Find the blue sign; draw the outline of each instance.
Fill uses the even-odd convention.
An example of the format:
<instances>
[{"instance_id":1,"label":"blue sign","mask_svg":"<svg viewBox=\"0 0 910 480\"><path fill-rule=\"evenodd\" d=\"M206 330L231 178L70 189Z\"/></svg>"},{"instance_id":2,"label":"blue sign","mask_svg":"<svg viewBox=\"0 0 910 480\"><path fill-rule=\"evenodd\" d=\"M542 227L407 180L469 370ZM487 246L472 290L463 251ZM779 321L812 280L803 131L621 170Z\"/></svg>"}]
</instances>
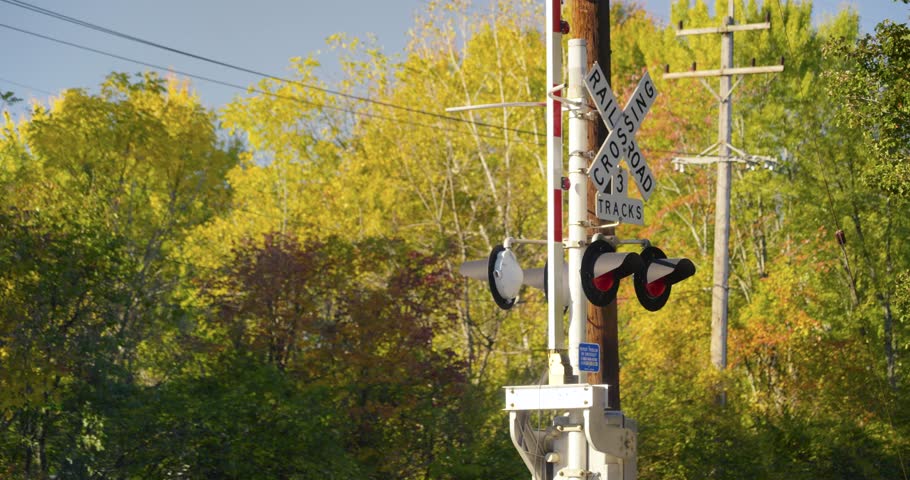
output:
<instances>
[{"instance_id":1,"label":"blue sign","mask_svg":"<svg viewBox=\"0 0 910 480\"><path fill-rule=\"evenodd\" d=\"M586 372L598 372L600 369L600 345L595 343L579 343L579 370Z\"/></svg>"}]
</instances>

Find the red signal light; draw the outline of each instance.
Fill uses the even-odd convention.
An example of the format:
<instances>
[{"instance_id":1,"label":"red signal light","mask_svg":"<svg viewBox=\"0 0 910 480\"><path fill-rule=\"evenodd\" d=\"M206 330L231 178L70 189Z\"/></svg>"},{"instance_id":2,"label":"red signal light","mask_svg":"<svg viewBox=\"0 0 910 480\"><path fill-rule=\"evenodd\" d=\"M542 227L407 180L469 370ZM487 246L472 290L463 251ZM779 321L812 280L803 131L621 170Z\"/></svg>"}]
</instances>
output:
<instances>
[{"instance_id":1,"label":"red signal light","mask_svg":"<svg viewBox=\"0 0 910 480\"><path fill-rule=\"evenodd\" d=\"M656 247L648 246L640 254L644 267L634 276L634 283L636 294L641 305L649 311L656 311L662 308L669 298L673 285L695 274L696 269L691 260L684 258L667 258L663 251Z\"/></svg>"},{"instance_id":2,"label":"red signal light","mask_svg":"<svg viewBox=\"0 0 910 480\"><path fill-rule=\"evenodd\" d=\"M643 267L642 261L638 254L629 252L617 253L610 243L602 239L598 239L587 246L582 258L580 272L582 283L582 287L587 298L594 306L606 306L615 300L621 279L627 276L632 275Z\"/></svg>"},{"instance_id":3,"label":"red signal light","mask_svg":"<svg viewBox=\"0 0 910 480\"><path fill-rule=\"evenodd\" d=\"M667 286L663 279L662 279L646 284L645 288L649 296L654 297L659 297L665 293Z\"/></svg>"},{"instance_id":4,"label":"red signal light","mask_svg":"<svg viewBox=\"0 0 910 480\"><path fill-rule=\"evenodd\" d=\"M596 288L601 291L605 292L610 290L614 285L616 281L613 272L609 272L609 273L593 278L593 283Z\"/></svg>"}]
</instances>

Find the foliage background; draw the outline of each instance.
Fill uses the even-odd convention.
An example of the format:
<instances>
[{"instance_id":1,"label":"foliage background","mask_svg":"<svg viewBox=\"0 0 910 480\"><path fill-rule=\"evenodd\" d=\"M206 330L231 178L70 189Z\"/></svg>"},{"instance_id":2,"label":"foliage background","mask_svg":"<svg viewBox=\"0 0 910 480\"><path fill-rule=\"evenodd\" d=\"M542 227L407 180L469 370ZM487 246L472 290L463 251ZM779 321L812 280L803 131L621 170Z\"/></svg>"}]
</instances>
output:
<instances>
[{"instance_id":1,"label":"foliage background","mask_svg":"<svg viewBox=\"0 0 910 480\"><path fill-rule=\"evenodd\" d=\"M531 290L508 314L494 307L483 285L466 282L456 272L463 260L483 257L504 237L545 237L543 117L533 109L476 110L457 121L389 107L475 104L544 98L544 67L539 1L503 1L491 12L477 13L461 0L431 2L415 23L407 51L388 55L369 40L340 34L328 40L344 65L345 78L331 88L362 92L383 103L363 103L302 85L328 86L312 56L290 59L295 83L264 80L218 113L204 110L187 83L149 73L109 75L98 95L72 89L18 121L5 114L0 146L0 478L514 478L528 475L508 439L500 386L539 383L545 359L544 298ZM619 300L624 408L639 424L640 478L908 478L910 419L907 377L910 261L908 202L910 31L905 24L882 23L871 36L859 37L857 16L848 10L818 26L811 25L811 2L737 2L737 23L772 20L772 30L738 36L735 64L787 62L781 75L745 77L734 98L734 145L782 160L775 171L735 169L731 239L730 368L718 374L709 363L713 169L673 170L669 159L680 152L697 152L712 143L716 115L710 94L689 82L654 79L661 95L638 136L660 186L647 207L648 227L622 226L621 235L648 238L670 254L695 260L700 273L675 289L667 308L646 313L623 284ZM644 69L716 64L717 38L680 39L633 3L612 2L613 88L626 98ZM674 1L671 23L704 26L719 23L703 2ZM517 252L525 266L543 264L543 253L525 245ZM717 388L727 391L728 407L714 405Z\"/></svg>"}]
</instances>

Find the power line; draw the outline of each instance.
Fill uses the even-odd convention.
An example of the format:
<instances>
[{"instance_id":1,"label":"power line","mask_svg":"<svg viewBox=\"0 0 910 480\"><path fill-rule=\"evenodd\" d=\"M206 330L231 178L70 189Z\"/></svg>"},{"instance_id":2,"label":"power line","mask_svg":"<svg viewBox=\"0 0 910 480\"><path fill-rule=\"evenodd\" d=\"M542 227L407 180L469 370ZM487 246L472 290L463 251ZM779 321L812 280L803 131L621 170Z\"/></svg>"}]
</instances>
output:
<instances>
[{"instance_id":1,"label":"power line","mask_svg":"<svg viewBox=\"0 0 910 480\"><path fill-rule=\"evenodd\" d=\"M20 83L0 77L0 81L11 85L41 93L48 95L53 95L55 93L25 84Z\"/></svg>"},{"instance_id":2,"label":"power line","mask_svg":"<svg viewBox=\"0 0 910 480\"><path fill-rule=\"evenodd\" d=\"M468 136L475 135L479 137L499 141L504 141L502 137L480 133L458 133L441 126L421 123L354 110L272 92L253 87L249 87L210 77L174 69L101 50L23 29L9 25L0 23L0 27L5 28L49 41L154 69L173 73L198 80L220 85L246 92L250 91L279 99L292 101L320 108L337 111L367 118L389 121L395 123L444 131L460 136ZM652 152L661 153L696 155L695 152L672 150L645 149ZM11 84L41 92L50 95L54 95L54 93L20 84L0 78L0 80ZM516 143L539 146L539 143L517 140ZM14 0L0 0L7 3ZM473 124L466 120L465 123ZM504 127L494 126L498 128Z\"/></svg>"},{"instance_id":3,"label":"power line","mask_svg":"<svg viewBox=\"0 0 910 480\"><path fill-rule=\"evenodd\" d=\"M346 93L281 77L190 52L161 44L124 33L40 7L18 0L0 0L5 3L100 32L202 61L235 70L286 83L296 84L302 87L345 98L374 104L417 114L425 115L444 120L470 124L475 126L493 128L516 133L538 136L542 136L541 133L468 120L462 118L449 116L383 101Z\"/></svg>"},{"instance_id":4,"label":"power line","mask_svg":"<svg viewBox=\"0 0 910 480\"><path fill-rule=\"evenodd\" d=\"M448 128L441 126L415 122L381 115L354 110L272 92L255 88L249 88L245 86L209 77L169 68L78 44L8 25L0 23L0 27L5 28L46 40L124 61L163 71L170 72L187 77L237 89L245 92L250 91L280 99L293 101L312 106L346 113L357 116L387 121L400 124L443 131L458 136L476 136L503 142L503 137L481 133L463 132L455 132ZM531 145L538 145L536 142L519 141L515 143L523 143Z\"/></svg>"},{"instance_id":5,"label":"power line","mask_svg":"<svg viewBox=\"0 0 910 480\"><path fill-rule=\"evenodd\" d=\"M498 136L479 133L456 133L444 127L415 122L364 112L353 110L304 99L253 88L209 77L158 65L67 41L5 24L0 23L0 27L5 28L49 41L154 69L173 73L198 80L220 85L246 92L250 91L280 99L292 101L320 108L337 111L363 117L389 121L396 123L445 131L460 136L476 135L480 137L500 141L504 139ZM50 95L54 95L54 93L39 89L0 78L1 81ZM696 153L676 150L645 149L652 152L659 153L684 154L694 155ZM539 145L537 142L519 141L515 142L531 145ZM10 0L0 0L7 3Z\"/></svg>"}]
</instances>

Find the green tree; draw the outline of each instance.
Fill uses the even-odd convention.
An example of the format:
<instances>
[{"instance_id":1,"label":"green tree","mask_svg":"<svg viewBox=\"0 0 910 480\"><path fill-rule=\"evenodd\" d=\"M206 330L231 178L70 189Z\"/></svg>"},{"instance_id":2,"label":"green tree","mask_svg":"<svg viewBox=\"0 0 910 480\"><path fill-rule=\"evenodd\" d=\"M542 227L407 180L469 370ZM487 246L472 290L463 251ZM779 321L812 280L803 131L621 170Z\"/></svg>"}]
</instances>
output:
<instances>
[{"instance_id":1,"label":"green tree","mask_svg":"<svg viewBox=\"0 0 910 480\"><path fill-rule=\"evenodd\" d=\"M868 221L861 223L860 219L868 216L856 211L852 218L861 258L859 263L869 269L871 292L883 313L882 329L888 381L895 388L897 380L897 358L899 349L895 337L895 322L891 299L903 283L896 274L906 274L910 265L903 261L902 248L891 240L905 235L901 222L892 220L888 213L904 211L910 206L910 190L907 186L910 179L910 72L910 29L905 25L885 21L877 26L875 35L867 35L855 43L849 38L832 44L827 51L833 67L827 74L829 95L841 101L841 108L836 111L836 121L862 139L855 154L864 159L856 173L863 186L873 190L864 194L884 208L885 217L873 221L884 223L884 237L869 242Z\"/></svg>"},{"instance_id":2,"label":"green tree","mask_svg":"<svg viewBox=\"0 0 910 480\"><path fill-rule=\"evenodd\" d=\"M0 372L2 427L0 433L0 457L11 476L44 476L63 460L59 457L65 450L61 436L91 443L89 435L82 435L80 431L67 432L64 424L80 413L66 410L63 404L75 380L102 384L113 371L108 367L118 342L108 333L116 326L114 311L124 299L124 293L109 281L122 275L124 265L118 253L122 246L120 239L107 237L104 233L76 227L44 217L37 212L11 210L0 218L2 233L0 244L3 293L0 297Z\"/></svg>"},{"instance_id":3,"label":"green tree","mask_svg":"<svg viewBox=\"0 0 910 480\"><path fill-rule=\"evenodd\" d=\"M211 320L231 350L257 359L309 388L318 386L325 393L322 402L339 416L338 430L344 434L344 448L369 478L395 475L410 478L450 478L448 468L453 466L451 454L464 436L456 422L470 398L463 365L453 351L435 345L435 339L453 328L455 283L437 258L408 251L405 242L369 238L350 245L339 238L299 242L296 238L274 232L260 242L248 241L238 247L227 274L211 286L216 316Z\"/></svg>"},{"instance_id":4,"label":"green tree","mask_svg":"<svg viewBox=\"0 0 910 480\"><path fill-rule=\"evenodd\" d=\"M4 424L3 456L10 455L10 472L27 477L54 475L92 476L92 460L104 449L103 432L107 413L91 405L88 393L115 390L118 386L159 382L175 369L174 341L184 315L180 279L184 266L174 262L171 253L190 227L207 219L227 200L223 173L235 162L236 154L218 141L212 118L182 84L146 74L133 83L126 75L114 74L102 85L101 94L95 95L69 89L48 108L37 107L30 118L15 126L7 117L0 148L0 179L4 209L4 289L0 298L5 314L0 322L0 346L4 359L0 366L0 377L6 386L0 394Z\"/></svg>"},{"instance_id":5,"label":"green tree","mask_svg":"<svg viewBox=\"0 0 910 480\"><path fill-rule=\"evenodd\" d=\"M187 260L214 268L228 259L230 248L246 237L260 239L269 231L292 233L303 239L333 235L388 236L407 239L416 249L449 255L454 244L457 254L446 258L452 273L463 260L485 255L506 236L543 237L545 212L540 199L544 176L542 121L538 109L481 110L455 118L441 110L446 106L544 98L542 37L535 27L538 8L526 2L501 2L491 14L470 13L466 4L441 1L419 17L404 60L385 55L371 43L338 34L330 40L341 55L347 78L340 84L341 91L376 100L367 102L326 94L316 74L316 60L292 59L293 82L264 81L257 88L265 93L238 100L224 110L225 125L247 138L255 152L227 176L235 194L232 212L201 227L186 246ZM540 323L529 320L541 310L540 301L520 305L516 322L505 322L507 316L487 302L473 301L488 295L479 285L469 286L459 314L462 328L440 340L466 355L472 378L479 382L510 369L526 369L543 340ZM528 263L543 263L541 252L527 249ZM509 347L500 347L496 340L507 336ZM320 199L322 208L311 208L314 197ZM523 355L513 356L514 344ZM505 44L514 55L505 57Z\"/></svg>"},{"instance_id":6,"label":"green tree","mask_svg":"<svg viewBox=\"0 0 910 480\"><path fill-rule=\"evenodd\" d=\"M730 368L719 379L707 373L708 295L711 270L704 268L677 291L665 311L643 317L634 304L621 307L628 319L622 350L625 405L653 430L642 432L642 473L653 477L707 475L780 478L863 475L884 479L901 472L900 449L906 443L899 398L887 392L885 357L873 344L882 345L885 338L878 292L902 271L908 255L904 246L887 239L902 237L906 224L895 208L857 184L865 169L856 135L835 121L836 97L825 92L826 70L836 65L823 55L823 47L830 38L857 38L858 20L849 10L815 29L811 22L812 4L737 2L737 23L756 23L771 15L771 31L737 34L735 64L775 64L781 55L787 58L785 71L773 77L745 77L734 94L734 144L749 152L777 156L783 161L774 172L743 169L735 172L731 234ZM691 92L689 83L655 80L667 103L656 105L640 134L644 152L661 182L647 209L651 226L638 233L705 266L711 265L709 226L713 218L713 171L688 167L685 173L670 172L668 159L678 151L699 151L714 141L716 105L708 92ZM672 28L654 30L644 27L629 29L619 64L623 69L648 67L652 72L669 62L675 71L695 61L699 68L715 68L719 39L704 35L677 40ZM693 28L720 24L703 2L674 2L672 20ZM732 405L720 413L702 393L724 384ZM842 250L834 238L835 231L848 225L865 235ZM772 454L744 459L723 447L728 441ZM640 14L631 14L629 22L650 23ZM726 2L719 2L714 11L726 11ZM861 453L849 453L852 441ZM676 415L665 413L681 403ZM615 81L624 83L624 69Z\"/></svg>"}]
</instances>

